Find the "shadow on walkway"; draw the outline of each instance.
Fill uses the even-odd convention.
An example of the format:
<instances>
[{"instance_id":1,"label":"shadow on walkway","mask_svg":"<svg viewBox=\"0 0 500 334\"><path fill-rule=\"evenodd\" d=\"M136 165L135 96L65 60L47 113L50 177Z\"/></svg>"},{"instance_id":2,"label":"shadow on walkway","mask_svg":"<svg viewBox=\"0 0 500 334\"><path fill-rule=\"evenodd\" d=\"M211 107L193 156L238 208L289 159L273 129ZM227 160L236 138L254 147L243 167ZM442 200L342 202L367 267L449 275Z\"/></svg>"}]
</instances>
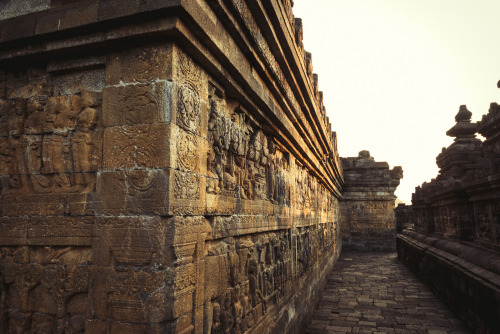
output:
<instances>
[{"instance_id":1,"label":"shadow on walkway","mask_svg":"<svg viewBox=\"0 0 500 334\"><path fill-rule=\"evenodd\" d=\"M441 301L398 260L396 253L354 252L346 251L341 254L339 260L329 278L321 300L306 331L310 334L317 333L427 333L432 334L457 333L472 333L461 321L454 316Z\"/></svg>"}]
</instances>

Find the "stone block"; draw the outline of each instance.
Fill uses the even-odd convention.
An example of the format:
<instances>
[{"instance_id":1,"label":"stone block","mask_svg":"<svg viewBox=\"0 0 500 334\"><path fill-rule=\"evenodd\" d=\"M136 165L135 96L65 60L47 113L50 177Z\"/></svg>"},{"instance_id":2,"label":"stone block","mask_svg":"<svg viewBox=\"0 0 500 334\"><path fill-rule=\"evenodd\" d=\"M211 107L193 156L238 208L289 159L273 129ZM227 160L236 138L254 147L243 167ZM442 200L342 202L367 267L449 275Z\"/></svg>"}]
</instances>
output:
<instances>
[{"instance_id":1,"label":"stone block","mask_svg":"<svg viewBox=\"0 0 500 334\"><path fill-rule=\"evenodd\" d=\"M0 218L0 229L3 233L0 233L0 245L6 246L13 245L27 245L27 240L28 222L23 218Z\"/></svg>"},{"instance_id":2,"label":"stone block","mask_svg":"<svg viewBox=\"0 0 500 334\"><path fill-rule=\"evenodd\" d=\"M99 12L99 20L107 20L130 15L147 11L166 8L176 5L178 5L178 1L172 0L168 1L160 0L144 0L139 2L132 0L125 0L118 3L113 0L100 0L101 4Z\"/></svg>"},{"instance_id":3,"label":"stone block","mask_svg":"<svg viewBox=\"0 0 500 334\"><path fill-rule=\"evenodd\" d=\"M172 144L174 147L174 154L172 154L172 164L177 169L181 171L188 171L203 175L207 175L207 154L209 149L207 140L190 132L188 132L174 125L172 128L173 133L172 138Z\"/></svg>"},{"instance_id":4,"label":"stone block","mask_svg":"<svg viewBox=\"0 0 500 334\"><path fill-rule=\"evenodd\" d=\"M54 9L38 13L36 19L35 35L39 35L54 32L97 22L98 18L99 0L92 0L77 4L76 7L67 8L63 7L59 9Z\"/></svg>"},{"instance_id":5,"label":"stone block","mask_svg":"<svg viewBox=\"0 0 500 334\"><path fill-rule=\"evenodd\" d=\"M131 125L162 122L170 122L171 118L171 97L173 86L172 82L167 81L162 82L127 85L115 87L113 86L105 88L103 92L103 108L104 126Z\"/></svg>"},{"instance_id":6,"label":"stone block","mask_svg":"<svg viewBox=\"0 0 500 334\"><path fill-rule=\"evenodd\" d=\"M95 225L92 233L92 251L90 260L94 265L105 266L116 266L134 268L140 267L149 268L156 270L162 270L172 266L173 262L173 255L170 242L171 238L170 232L172 229L172 219L168 218L152 217L148 218L144 217L140 218L134 217L123 217L121 218L102 218L96 219Z\"/></svg>"},{"instance_id":7,"label":"stone block","mask_svg":"<svg viewBox=\"0 0 500 334\"><path fill-rule=\"evenodd\" d=\"M100 0L99 16L99 20L101 21L124 16L135 14L137 11L137 1L129 0L125 0L118 2L111 0Z\"/></svg>"},{"instance_id":8,"label":"stone block","mask_svg":"<svg viewBox=\"0 0 500 334\"><path fill-rule=\"evenodd\" d=\"M129 170L125 172L125 182L127 187L126 206L126 212L133 215L138 214L151 214L156 215L161 214L165 214L168 206L168 194L169 186L168 173L164 170Z\"/></svg>"},{"instance_id":9,"label":"stone block","mask_svg":"<svg viewBox=\"0 0 500 334\"><path fill-rule=\"evenodd\" d=\"M96 211L96 195L95 191L90 193L67 193L67 214L71 216L88 216L95 215ZM97 178L95 174L93 174L93 179Z\"/></svg>"},{"instance_id":10,"label":"stone block","mask_svg":"<svg viewBox=\"0 0 500 334\"><path fill-rule=\"evenodd\" d=\"M230 286L228 279L229 275L229 265L227 257L227 254L220 254L222 255L207 256L205 260L205 269L206 267L205 277L206 277L204 289L205 295L205 300L212 300L218 296L222 295Z\"/></svg>"},{"instance_id":11,"label":"stone block","mask_svg":"<svg viewBox=\"0 0 500 334\"><path fill-rule=\"evenodd\" d=\"M235 204L236 200L234 197L224 196L214 194L206 193L206 210L207 214L214 215L230 215L235 213ZM210 178L207 182L211 182Z\"/></svg>"},{"instance_id":12,"label":"stone block","mask_svg":"<svg viewBox=\"0 0 500 334\"><path fill-rule=\"evenodd\" d=\"M78 94L83 88L89 92L103 92L106 72L104 67L104 63L100 63L100 59L96 59L94 65L91 60L87 63L83 62L81 63L76 60L72 63L68 63L67 68L63 68L61 72L54 73L51 83L51 87L55 94L68 95ZM99 117L98 122L100 127L102 124L102 117ZM75 66L77 68L71 68L71 66Z\"/></svg>"},{"instance_id":13,"label":"stone block","mask_svg":"<svg viewBox=\"0 0 500 334\"><path fill-rule=\"evenodd\" d=\"M200 215L206 212L204 188L206 178L194 173L168 169L156 169L154 170L133 170L99 173L97 185L97 210L105 214L125 214L168 215L179 214Z\"/></svg>"},{"instance_id":14,"label":"stone block","mask_svg":"<svg viewBox=\"0 0 500 334\"><path fill-rule=\"evenodd\" d=\"M206 188L206 177L193 173L174 170L170 170L170 184L168 212L169 215L200 215L205 214L206 210L205 190Z\"/></svg>"},{"instance_id":15,"label":"stone block","mask_svg":"<svg viewBox=\"0 0 500 334\"><path fill-rule=\"evenodd\" d=\"M47 9L51 6L51 0L28 0L26 1L5 1L2 5L2 11L0 15L0 20L4 20L11 17L22 16L27 14L36 12L41 11Z\"/></svg>"},{"instance_id":16,"label":"stone block","mask_svg":"<svg viewBox=\"0 0 500 334\"><path fill-rule=\"evenodd\" d=\"M96 267L91 269L90 278L93 283L89 291L91 297L90 302L96 319L105 320L109 319L117 322L143 324L162 322L173 318L173 305L174 301L173 286L175 275L173 270L152 271L140 270L133 268Z\"/></svg>"},{"instance_id":17,"label":"stone block","mask_svg":"<svg viewBox=\"0 0 500 334\"><path fill-rule=\"evenodd\" d=\"M146 83L161 80L168 80L172 79L172 44L162 44L159 45L129 49L125 52L120 52L112 53L107 56L106 73L106 85L121 85L124 83Z\"/></svg>"},{"instance_id":18,"label":"stone block","mask_svg":"<svg viewBox=\"0 0 500 334\"><path fill-rule=\"evenodd\" d=\"M179 83L182 88L191 90L190 91L195 95L204 101L208 101L208 79L205 72L196 61L195 61L181 49L176 45L174 44L172 56L172 78L175 82ZM183 95L185 99L187 95ZM180 92L181 94L186 92Z\"/></svg>"},{"instance_id":19,"label":"stone block","mask_svg":"<svg viewBox=\"0 0 500 334\"><path fill-rule=\"evenodd\" d=\"M34 35L36 19L34 14L30 14L25 16L19 17L14 17L0 22L0 42L5 42L21 38L29 37Z\"/></svg>"},{"instance_id":20,"label":"stone block","mask_svg":"<svg viewBox=\"0 0 500 334\"><path fill-rule=\"evenodd\" d=\"M78 218L68 217L38 217L31 219L28 225L27 236L27 241L28 245L53 246L89 246L91 243L93 224L93 218L87 217Z\"/></svg>"},{"instance_id":21,"label":"stone block","mask_svg":"<svg viewBox=\"0 0 500 334\"><path fill-rule=\"evenodd\" d=\"M173 122L179 127L188 132L193 133L204 138L207 138L207 133L209 110L208 102L202 99L202 92L191 86L177 82L173 87L171 97L171 121Z\"/></svg>"},{"instance_id":22,"label":"stone block","mask_svg":"<svg viewBox=\"0 0 500 334\"><path fill-rule=\"evenodd\" d=\"M104 153L103 167L105 170L139 168L159 168L172 167L171 162L171 152L172 148L171 139L171 125L166 122L161 124L147 124L131 126L125 126L109 127L105 129L104 136L103 155Z\"/></svg>"},{"instance_id":23,"label":"stone block","mask_svg":"<svg viewBox=\"0 0 500 334\"><path fill-rule=\"evenodd\" d=\"M64 215L66 211L66 198L65 194L38 194L34 195L30 194L6 194L2 196L2 213L7 216L23 216L27 215L32 216L55 216Z\"/></svg>"},{"instance_id":24,"label":"stone block","mask_svg":"<svg viewBox=\"0 0 500 334\"><path fill-rule=\"evenodd\" d=\"M119 215L126 212L127 200L127 192L125 172L121 171L114 172L101 172L97 174L96 187L96 201L95 205L98 212L105 215Z\"/></svg>"}]
</instances>

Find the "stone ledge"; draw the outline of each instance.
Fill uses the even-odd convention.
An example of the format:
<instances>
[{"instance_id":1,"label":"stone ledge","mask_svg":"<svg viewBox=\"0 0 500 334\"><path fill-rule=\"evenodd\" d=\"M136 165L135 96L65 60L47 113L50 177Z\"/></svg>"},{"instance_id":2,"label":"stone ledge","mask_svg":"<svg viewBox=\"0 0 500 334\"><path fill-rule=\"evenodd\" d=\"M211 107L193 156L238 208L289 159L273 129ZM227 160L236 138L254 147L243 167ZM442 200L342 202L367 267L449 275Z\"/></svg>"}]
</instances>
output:
<instances>
[{"instance_id":1,"label":"stone ledge","mask_svg":"<svg viewBox=\"0 0 500 334\"><path fill-rule=\"evenodd\" d=\"M479 333L498 333L500 329L500 323L498 315L500 311L500 277L497 273L499 261L495 255L455 242L442 240L406 230L397 237L398 258L406 265L422 280L430 287L432 291L450 307L469 327L474 329ZM493 266L485 265L489 260ZM492 271L483 268L489 267Z\"/></svg>"},{"instance_id":2,"label":"stone ledge","mask_svg":"<svg viewBox=\"0 0 500 334\"><path fill-rule=\"evenodd\" d=\"M460 259L461 263L466 267L478 266L477 267L491 272L496 275L500 275L500 256L491 253L474 246L469 246L463 243L458 242L425 235L409 229L403 231L397 238L404 238L407 240L412 240L419 243L423 249L427 249L435 251L442 251L448 253L452 260L456 260ZM497 279L497 284L500 288L500 276ZM480 272L480 269L475 270Z\"/></svg>"}]
</instances>

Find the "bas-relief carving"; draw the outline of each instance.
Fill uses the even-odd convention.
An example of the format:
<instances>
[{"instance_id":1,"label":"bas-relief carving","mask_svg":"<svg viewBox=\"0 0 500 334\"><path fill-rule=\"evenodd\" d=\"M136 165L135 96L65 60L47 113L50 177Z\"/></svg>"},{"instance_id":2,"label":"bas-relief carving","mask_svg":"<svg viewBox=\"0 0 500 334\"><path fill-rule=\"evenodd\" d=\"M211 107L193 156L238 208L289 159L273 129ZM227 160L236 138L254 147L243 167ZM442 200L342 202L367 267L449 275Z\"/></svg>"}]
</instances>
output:
<instances>
[{"instance_id":1,"label":"bas-relief carving","mask_svg":"<svg viewBox=\"0 0 500 334\"><path fill-rule=\"evenodd\" d=\"M180 86L178 89L178 99L179 101L177 117L177 125L185 130L189 132L195 133L198 129L201 121L201 102L199 96L197 92L185 86Z\"/></svg>"},{"instance_id":2,"label":"bas-relief carving","mask_svg":"<svg viewBox=\"0 0 500 334\"><path fill-rule=\"evenodd\" d=\"M122 83L146 83L160 79L168 79L166 69L170 69L169 61L171 61L171 57L169 54L171 46L161 44L145 47L143 46L127 50L127 52L119 52L116 54L111 54L107 56L106 71L106 84L110 85L114 85Z\"/></svg>"},{"instance_id":3,"label":"bas-relief carving","mask_svg":"<svg viewBox=\"0 0 500 334\"><path fill-rule=\"evenodd\" d=\"M240 107L232 107L233 103L217 97L213 92L210 96L210 115L208 123L208 137L209 149L207 159L207 193L249 200L267 200L283 206L290 206L291 197L290 186L290 180L293 173L290 168L289 154L278 149L272 138L267 136L249 119Z\"/></svg>"},{"instance_id":4,"label":"bas-relief carving","mask_svg":"<svg viewBox=\"0 0 500 334\"><path fill-rule=\"evenodd\" d=\"M174 176L174 199L196 200L200 198L200 176L196 174L188 172L175 171Z\"/></svg>"},{"instance_id":5,"label":"bas-relief carving","mask_svg":"<svg viewBox=\"0 0 500 334\"><path fill-rule=\"evenodd\" d=\"M228 273L225 276L227 288L216 297L211 300L211 312L209 322L212 326L207 330L217 333L243 333L252 328L268 311L272 306L277 304L290 288L296 278L292 276L292 267L300 267L301 272L307 270L313 263L312 259L313 253L312 248L316 245L311 232L306 228L293 236L290 230L264 234L238 239L228 238L211 244L208 250L208 255L219 258L220 271ZM297 246L292 245L298 239ZM292 249L298 250L292 253Z\"/></svg>"},{"instance_id":6,"label":"bas-relief carving","mask_svg":"<svg viewBox=\"0 0 500 334\"><path fill-rule=\"evenodd\" d=\"M84 332L84 325L87 309L87 296L89 269L85 264L88 258L89 249L80 247L21 247L17 250L0 249L4 260L0 266L2 274L0 276L1 298L0 309L3 328L11 332L53 333L57 332L80 333ZM25 259L19 262L19 250L23 252ZM25 260L29 255L29 263Z\"/></svg>"},{"instance_id":7,"label":"bas-relief carving","mask_svg":"<svg viewBox=\"0 0 500 334\"><path fill-rule=\"evenodd\" d=\"M208 100L210 121L203 125L201 108L204 104L200 70L189 58L181 54L178 62L182 77L175 87L173 100L178 102L175 121L180 129L175 142L176 164L170 175L170 185L173 189L173 198L180 200L199 199L205 191L214 195L271 203L283 207L295 206L307 215L317 212L332 212L336 200L304 167L298 166L286 151L233 101L219 97ZM12 122L12 130L6 128L6 138L15 138L0 158L10 161L22 156L23 163L17 172L19 185L12 188L19 193L26 183L37 193L64 192L89 192L94 185L93 173L87 175L81 172L96 170L90 157L95 153L95 133L99 119L99 103L86 104L83 93L70 96L51 96L27 101L26 112L21 102L19 112L25 118L17 119L23 126ZM253 242L243 238L235 239L226 256L228 289L209 300L212 306L212 331L242 333L256 325L261 317L283 298L299 275L306 273L318 257L319 248L326 249L327 236L333 233L326 223L318 227L302 227L297 231L282 229L268 234L267 226L251 237ZM140 224L134 228L117 226L116 233L118 237L109 243L110 265L119 267L115 273L117 283L103 296L110 305L105 317L126 321L135 314L144 313L143 295L138 287L150 276L120 272L126 266L144 266L151 263L151 237ZM40 332L46 328L54 331L65 323L68 331L83 331L83 312L78 304L86 298L87 290L78 288L85 284L67 282L60 270L49 272L54 279L52 283L37 282L30 298L35 300L37 295L49 300L47 291L58 290L47 305L55 309L54 313L21 314L16 318L25 326L24 319ZM141 200L148 200L159 194L154 189L166 179L143 169L117 173L117 181L124 182L126 189L127 213L140 213ZM186 266L186 271L179 272L183 279L175 283L179 291L190 297L196 284L196 252L202 252L198 244L190 242L174 246L175 266ZM162 57L151 57L150 51L136 51L133 56L139 60L133 71L136 75L123 75L120 80L145 82L157 74L149 67L158 68ZM38 247L33 256L37 264L63 265L74 247ZM200 179L205 177L199 174L200 144L201 140L208 140L210 149L207 159L207 173L210 180L205 189L200 189ZM135 103L144 107L137 112L151 113L150 107L155 103L153 95L139 95ZM136 124L142 116L131 115L125 122ZM138 210L128 208L130 201L137 202ZM87 277L88 272L80 273L75 270L71 275ZM75 263L92 257L84 253ZM204 139L202 125L207 126L208 136ZM27 137L24 145L17 145L23 136ZM135 151L132 155L149 154L146 147L144 153ZM16 128L24 128L24 132L17 136ZM300 191L292 191L298 183L301 187ZM60 292L67 285L67 292Z\"/></svg>"},{"instance_id":8,"label":"bas-relief carving","mask_svg":"<svg viewBox=\"0 0 500 334\"><path fill-rule=\"evenodd\" d=\"M2 174L10 174L10 188L12 193L49 193L72 192L88 192L93 188L96 176L91 173L96 170L98 161L97 155L99 144L95 142L93 134L97 124L98 112L96 108L100 107L100 102L96 94L85 91L78 95L70 96L35 97L27 99L2 100L3 113L7 115L8 127L4 133L5 137L0 137L0 155L2 162Z\"/></svg>"},{"instance_id":9,"label":"bas-relief carving","mask_svg":"<svg viewBox=\"0 0 500 334\"><path fill-rule=\"evenodd\" d=\"M200 163L200 158L199 145L201 140L195 135L191 133L180 130L177 137L177 144L176 142L178 167L180 170L184 170L197 171Z\"/></svg>"},{"instance_id":10,"label":"bas-relief carving","mask_svg":"<svg viewBox=\"0 0 500 334\"><path fill-rule=\"evenodd\" d=\"M179 84L177 88L177 111L176 124L183 129L192 133L199 134L201 122L201 105L202 103L201 96L204 85L202 83L202 70L195 64L191 58L179 50L176 54L178 58L178 80Z\"/></svg>"}]
</instances>

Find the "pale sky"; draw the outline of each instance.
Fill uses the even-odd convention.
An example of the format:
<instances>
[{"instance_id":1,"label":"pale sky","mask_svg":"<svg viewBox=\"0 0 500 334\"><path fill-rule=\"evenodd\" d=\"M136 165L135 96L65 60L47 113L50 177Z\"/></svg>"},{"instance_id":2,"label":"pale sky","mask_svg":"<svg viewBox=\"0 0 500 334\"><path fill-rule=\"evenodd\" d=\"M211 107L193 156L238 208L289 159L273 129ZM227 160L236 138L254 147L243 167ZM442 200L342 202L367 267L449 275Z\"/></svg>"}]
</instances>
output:
<instances>
[{"instance_id":1,"label":"pale sky","mask_svg":"<svg viewBox=\"0 0 500 334\"><path fill-rule=\"evenodd\" d=\"M477 121L487 112L490 103L500 101L500 90L496 87L500 76L500 0L294 0L294 16L303 19L305 49L312 53L313 69L319 76L319 89L324 92L324 102L333 130L337 132L340 156L357 156L359 151L368 149L376 161L387 161L391 167L399 165L403 166L404 176L396 192L399 199L411 205L411 196L415 187L437 176L438 169L434 160L443 147L451 144L453 140L444 133L455 124L454 117L462 103L473 113L472 120Z\"/></svg>"}]
</instances>

